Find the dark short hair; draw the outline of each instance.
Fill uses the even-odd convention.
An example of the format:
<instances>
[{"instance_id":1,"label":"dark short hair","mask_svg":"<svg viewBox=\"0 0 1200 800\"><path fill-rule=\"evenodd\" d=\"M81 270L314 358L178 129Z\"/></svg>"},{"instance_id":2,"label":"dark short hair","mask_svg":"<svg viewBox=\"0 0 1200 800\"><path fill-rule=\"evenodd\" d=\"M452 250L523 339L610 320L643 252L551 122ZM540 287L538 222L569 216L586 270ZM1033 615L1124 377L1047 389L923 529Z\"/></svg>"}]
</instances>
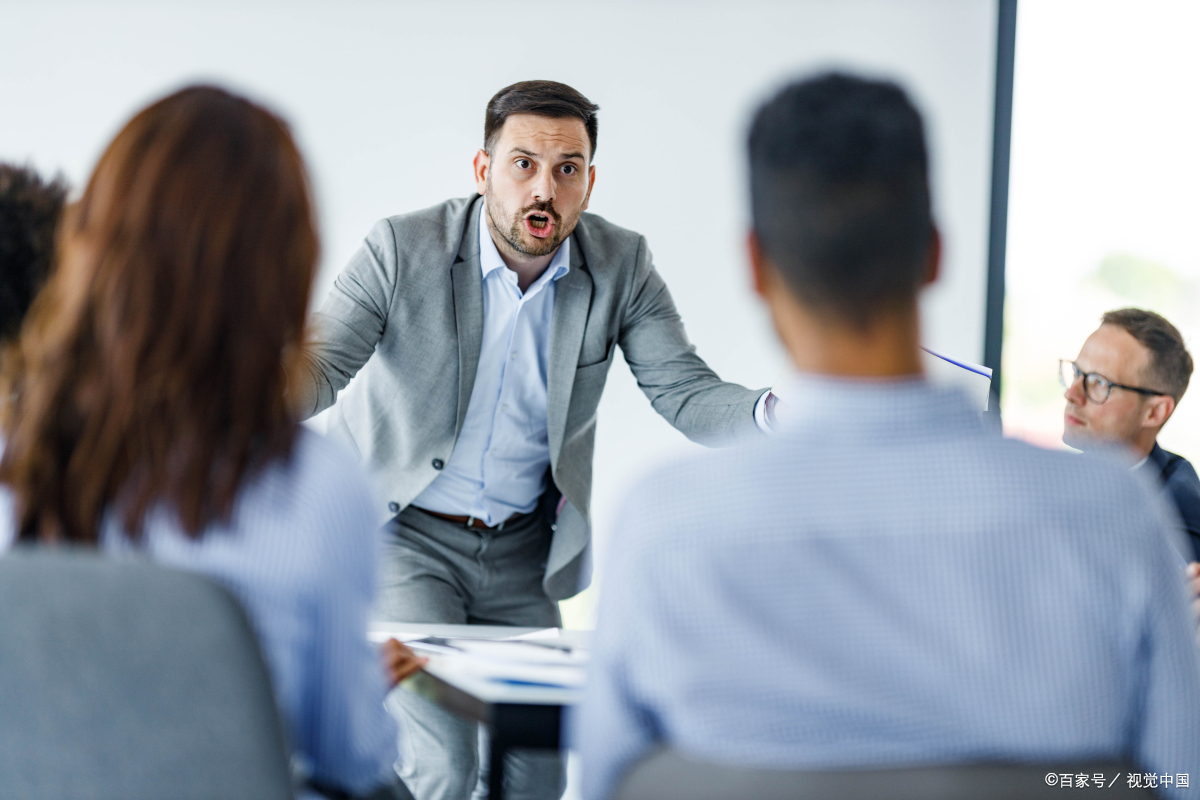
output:
<instances>
[{"instance_id":1,"label":"dark short hair","mask_svg":"<svg viewBox=\"0 0 1200 800\"><path fill-rule=\"evenodd\" d=\"M1151 359L1147 373L1143 378L1151 385L1144 387L1169 394L1178 404L1187 389L1193 369L1193 360L1185 346L1183 338L1178 329L1162 316L1154 312L1136 308L1125 308L1106 312L1101 319L1102 324L1115 325L1125 330L1150 351Z\"/></svg>"},{"instance_id":2,"label":"dark short hair","mask_svg":"<svg viewBox=\"0 0 1200 800\"><path fill-rule=\"evenodd\" d=\"M0 164L0 340L10 340L17 334L33 299L46 280L52 267L57 227L61 216L68 190L61 176L47 183L32 169Z\"/></svg>"},{"instance_id":3,"label":"dark short hair","mask_svg":"<svg viewBox=\"0 0 1200 800\"><path fill-rule=\"evenodd\" d=\"M533 80L515 83L497 92L488 103L485 116L484 139L484 148L490 155L505 122L509 116L516 114L531 114L555 118L572 117L580 119L584 124L589 138L590 148L589 160L595 156L598 129L596 113L599 107L573 88L559 82L544 80Z\"/></svg>"},{"instance_id":4,"label":"dark short hair","mask_svg":"<svg viewBox=\"0 0 1200 800\"><path fill-rule=\"evenodd\" d=\"M757 112L749 132L750 192L754 228L760 245L798 298L809 308L820 309L861 328L880 310L914 298L921 284L934 234L928 179L928 161L922 118L903 90L893 82L865 79L841 73L829 73L787 85Z\"/></svg>"}]
</instances>

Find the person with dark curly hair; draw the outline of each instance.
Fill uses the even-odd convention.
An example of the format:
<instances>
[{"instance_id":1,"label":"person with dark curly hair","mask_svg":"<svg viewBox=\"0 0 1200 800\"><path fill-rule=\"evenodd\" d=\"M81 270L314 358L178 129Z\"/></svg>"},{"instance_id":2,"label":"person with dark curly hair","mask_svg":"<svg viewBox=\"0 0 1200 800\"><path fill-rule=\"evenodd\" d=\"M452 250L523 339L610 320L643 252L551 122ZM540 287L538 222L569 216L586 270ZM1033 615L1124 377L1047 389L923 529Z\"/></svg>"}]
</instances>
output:
<instances>
[{"instance_id":1,"label":"person with dark curly hair","mask_svg":"<svg viewBox=\"0 0 1200 800\"><path fill-rule=\"evenodd\" d=\"M15 337L34 298L51 271L57 226L62 214L68 191L65 181L60 176L46 183L33 168L0 164L0 340L9 341Z\"/></svg>"}]
</instances>

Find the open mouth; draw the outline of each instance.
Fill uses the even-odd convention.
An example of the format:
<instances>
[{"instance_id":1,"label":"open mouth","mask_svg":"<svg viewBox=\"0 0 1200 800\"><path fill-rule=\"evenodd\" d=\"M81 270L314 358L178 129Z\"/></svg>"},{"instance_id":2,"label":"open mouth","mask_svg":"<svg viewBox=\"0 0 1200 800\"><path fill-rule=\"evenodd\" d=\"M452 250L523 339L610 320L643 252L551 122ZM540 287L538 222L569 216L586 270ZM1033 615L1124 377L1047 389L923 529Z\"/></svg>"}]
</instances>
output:
<instances>
[{"instance_id":1,"label":"open mouth","mask_svg":"<svg viewBox=\"0 0 1200 800\"><path fill-rule=\"evenodd\" d=\"M530 234L538 238L547 238L551 233L555 224L554 220L551 216L541 213L535 212L527 215L524 219L526 228Z\"/></svg>"}]
</instances>

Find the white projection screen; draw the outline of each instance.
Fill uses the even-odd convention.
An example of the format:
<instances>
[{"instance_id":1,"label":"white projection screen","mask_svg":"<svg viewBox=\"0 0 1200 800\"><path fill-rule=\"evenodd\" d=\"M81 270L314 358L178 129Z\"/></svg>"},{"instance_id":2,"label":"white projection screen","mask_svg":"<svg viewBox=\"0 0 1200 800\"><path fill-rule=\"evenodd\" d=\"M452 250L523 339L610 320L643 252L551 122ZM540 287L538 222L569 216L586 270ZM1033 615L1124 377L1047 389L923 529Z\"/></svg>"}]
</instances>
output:
<instances>
[{"instance_id":1,"label":"white projection screen","mask_svg":"<svg viewBox=\"0 0 1200 800\"><path fill-rule=\"evenodd\" d=\"M942 279L922 299L925 344L960 359L983 362L998 14L997 0L862 0L562 2L537 6L522 2L140 2L9 2L0 3L0 27L7 32L0 59L0 159L63 173L75 188L83 183L103 146L139 106L189 82L215 82L269 104L291 122L315 180L323 242L322 264L313 299L317 303L375 220L474 192L470 161L481 143L484 106L495 90L521 79L548 78L570 83L600 105L596 184L590 211L645 234L698 351L723 378L759 388L773 384L785 360L751 288L743 248L748 216L743 152L748 121L757 104L788 79L831 67L895 79L905 86L925 116L931 146L935 208L946 246ZM613 513L623 490L651 465L695 447L656 416L619 358L599 411L593 501L599 566ZM587 596L567 616L586 619Z\"/></svg>"}]
</instances>

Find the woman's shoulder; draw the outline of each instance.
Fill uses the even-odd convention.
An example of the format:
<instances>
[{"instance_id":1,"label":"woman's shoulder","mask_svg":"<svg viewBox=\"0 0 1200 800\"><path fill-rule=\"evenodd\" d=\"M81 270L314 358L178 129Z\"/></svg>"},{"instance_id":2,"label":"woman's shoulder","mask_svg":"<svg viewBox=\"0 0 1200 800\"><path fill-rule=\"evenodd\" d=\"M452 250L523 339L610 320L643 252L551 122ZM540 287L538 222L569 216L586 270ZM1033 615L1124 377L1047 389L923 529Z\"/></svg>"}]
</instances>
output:
<instances>
[{"instance_id":1,"label":"woman's shoulder","mask_svg":"<svg viewBox=\"0 0 1200 800\"><path fill-rule=\"evenodd\" d=\"M354 457L334 442L313 431L302 429L295 442L290 459L269 469L272 474L255 487L254 498L245 498L258 514L268 513L276 542L281 535L297 556L324 577L313 576L313 580L340 580L350 574L355 581L366 580L369 585L375 570L377 525L367 476ZM248 507L238 515L243 526L251 523Z\"/></svg>"},{"instance_id":2,"label":"woman's shoulder","mask_svg":"<svg viewBox=\"0 0 1200 800\"><path fill-rule=\"evenodd\" d=\"M301 429L287 458L271 462L244 482L229 519L213 522L198 539L186 535L175 510L159 505L146 518L140 543L131 542L119 517L111 514L106 517L105 546L109 551L146 546L157 559L196 566L206 564L221 575L251 575L258 582L264 569L287 585L297 585L295 576L304 576L300 583L319 581L321 574L346 569L346 562L369 561L375 528L367 480L351 455L317 433Z\"/></svg>"},{"instance_id":3,"label":"woman's shoulder","mask_svg":"<svg viewBox=\"0 0 1200 800\"><path fill-rule=\"evenodd\" d=\"M302 425L295 440L288 464L298 470L297 477L326 481L338 478L366 485L367 478L361 466L351 453L331 439Z\"/></svg>"},{"instance_id":4,"label":"woman's shoulder","mask_svg":"<svg viewBox=\"0 0 1200 800\"><path fill-rule=\"evenodd\" d=\"M339 507L346 511L363 512L370 516L372 506L368 478L353 456L333 441L313 431L302 427L296 438L289 458L268 467L259 482L261 490L273 500L284 503L298 512L309 515L322 508Z\"/></svg>"}]
</instances>

